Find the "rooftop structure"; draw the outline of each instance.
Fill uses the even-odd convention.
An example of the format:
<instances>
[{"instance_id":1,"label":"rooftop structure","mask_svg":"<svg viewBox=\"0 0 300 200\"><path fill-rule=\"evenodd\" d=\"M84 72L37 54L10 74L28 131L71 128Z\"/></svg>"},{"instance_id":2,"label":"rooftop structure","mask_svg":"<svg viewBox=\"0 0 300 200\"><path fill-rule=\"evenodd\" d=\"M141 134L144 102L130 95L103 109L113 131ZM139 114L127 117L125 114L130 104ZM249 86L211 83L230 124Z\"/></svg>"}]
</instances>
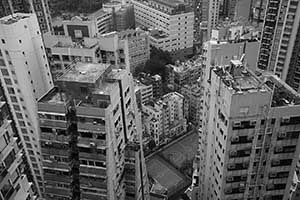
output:
<instances>
[{"instance_id":1,"label":"rooftop structure","mask_svg":"<svg viewBox=\"0 0 300 200\"><path fill-rule=\"evenodd\" d=\"M30 14L23 14L17 13L13 15L9 15L0 19L0 23L2 24L9 25L16 23L20 20L30 17Z\"/></svg>"},{"instance_id":2,"label":"rooftop structure","mask_svg":"<svg viewBox=\"0 0 300 200\"><path fill-rule=\"evenodd\" d=\"M109 69L110 69L110 65L109 64L105 64L81 63L76 63L69 67L68 72L59 77L59 81L72 82L73 82L94 83L105 74L106 74Z\"/></svg>"},{"instance_id":3,"label":"rooftop structure","mask_svg":"<svg viewBox=\"0 0 300 200\"><path fill-rule=\"evenodd\" d=\"M20 15L17 13L35 13L37 18L38 18L38 22L40 29L42 33L51 32L52 32L52 25L49 8L47 0L1 0L0 5L0 17L11 16L13 15L14 19L15 17ZM7 23L13 23L14 20L11 20Z\"/></svg>"}]
</instances>

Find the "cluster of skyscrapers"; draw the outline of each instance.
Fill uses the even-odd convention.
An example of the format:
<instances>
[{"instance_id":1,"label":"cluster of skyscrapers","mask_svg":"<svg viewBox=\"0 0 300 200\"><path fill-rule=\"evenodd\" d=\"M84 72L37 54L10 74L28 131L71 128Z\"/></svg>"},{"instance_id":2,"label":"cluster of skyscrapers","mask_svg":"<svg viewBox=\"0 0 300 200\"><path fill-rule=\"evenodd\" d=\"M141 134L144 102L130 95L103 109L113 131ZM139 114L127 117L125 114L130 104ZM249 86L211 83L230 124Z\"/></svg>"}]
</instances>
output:
<instances>
[{"instance_id":1,"label":"cluster of skyscrapers","mask_svg":"<svg viewBox=\"0 0 300 200\"><path fill-rule=\"evenodd\" d=\"M198 128L199 146L195 161L191 200L295 200L300 199L300 55L300 0L199 0L182 2L177 0L157 0L122 2L109 2L100 10L90 15L73 16L63 20L60 28L53 29L47 0L1 0L0 5L0 161L0 199L53 199L57 200L80 199L120 200L125 199L150 200L149 184L143 150L142 137L143 129L151 133L157 146L167 143L172 137L186 133L188 121ZM134 82L132 75L138 67L144 66L150 58L150 45L164 51L168 51L173 59L184 59L197 53L198 59L166 66L166 81L157 75L152 76L145 74ZM163 95L162 80L167 84L167 88L173 92Z\"/></svg>"}]
</instances>

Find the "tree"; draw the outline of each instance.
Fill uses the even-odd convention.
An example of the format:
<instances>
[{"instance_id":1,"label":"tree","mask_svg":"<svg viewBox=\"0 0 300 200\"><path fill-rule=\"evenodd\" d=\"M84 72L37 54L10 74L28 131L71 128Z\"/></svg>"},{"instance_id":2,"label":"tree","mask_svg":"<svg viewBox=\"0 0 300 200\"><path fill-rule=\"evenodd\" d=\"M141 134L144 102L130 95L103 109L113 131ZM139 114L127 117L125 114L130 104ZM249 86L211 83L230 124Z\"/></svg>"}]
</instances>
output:
<instances>
[{"instance_id":1,"label":"tree","mask_svg":"<svg viewBox=\"0 0 300 200\"><path fill-rule=\"evenodd\" d=\"M154 140L152 139L151 139L148 144L149 149L152 150L156 147L156 144Z\"/></svg>"},{"instance_id":2,"label":"tree","mask_svg":"<svg viewBox=\"0 0 300 200\"><path fill-rule=\"evenodd\" d=\"M147 61L143 70L143 71L152 75L159 74L162 76L163 82L165 79L166 72L165 70L165 66L168 64L173 64L173 62L169 52L164 51L155 47L152 47L151 49L150 56L150 60Z\"/></svg>"}]
</instances>

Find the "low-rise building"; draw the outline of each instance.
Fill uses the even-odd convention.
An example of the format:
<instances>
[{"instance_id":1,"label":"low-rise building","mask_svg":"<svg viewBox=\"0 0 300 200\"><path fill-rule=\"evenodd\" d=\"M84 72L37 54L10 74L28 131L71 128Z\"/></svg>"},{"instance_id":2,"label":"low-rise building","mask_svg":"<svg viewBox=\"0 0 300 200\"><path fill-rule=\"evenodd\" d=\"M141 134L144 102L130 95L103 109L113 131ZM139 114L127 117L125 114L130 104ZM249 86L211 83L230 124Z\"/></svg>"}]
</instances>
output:
<instances>
[{"instance_id":1,"label":"low-rise building","mask_svg":"<svg viewBox=\"0 0 300 200\"><path fill-rule=\"evenodd\" d=\"M187 84L192 85L190 84L195 84L201 75L201 74L203 70L203 63L201 58L197 58L196 60L189 60L185 62L180 63L178 62L174 65L169 64L166 66L167 72L167 80L169 85L168 86L175 91L180 92L182 86Z\"/></svg>"},{"instance_id":2,"label":"low-rise building","mask_svg":"<svg viewBox=\"0 0 300 200\"><path fill-rule=\"evenodd\" d=\"M147 86L152 86L153 93L153 97L156 99L158 99L162 97L163 93L163 88L162 79L160 75L154 75L152 76L148 74L142 73L141 74L138 80L143 84Z\"/></svg>"},{"instance_id":3,"label":"low-rise building","mask_svg":"<svg viewBox=\"0 0 300 200\"><path fill-rule=\"evenodd\" d=\"M145 125L148 127L147 129L157 145L165 144L170 141L174 137L179 135L185 132L187 127L186 120L183 113L183 101L184 97L180 94L176 92L172 92L165 95L159 100L147 103L149 104L142 105L142 109L144 114L149 120L149 124Z\"/></svg>"},{"instance_id":4,"label":"low-rise building","mask_svg":"<svg viewBox=\"0 0 300 200\"><path fill-rule=\"evenodd\" d=\"M142 109L142 105L147 103L151 100L153 99L153 89L152 85L145 85L140 82L141 81L135 80L135 92L137 104L138 108Z\"/></svg>"},{"instance_id":5,"label":"low-rise building","mask_svg":"<svg viewBox=\"0 0 300 200\"><path fill-rule=\"evenodd\" d=\"M198 82L197 84L187 85L183 85L180 92L184 97L184 102L185 116L187 120L197 126L200 126L201 128L202 123L201 116L202 118L203 101L202 97L203 93L203 89Z\"/></svg>"}]
</instances>

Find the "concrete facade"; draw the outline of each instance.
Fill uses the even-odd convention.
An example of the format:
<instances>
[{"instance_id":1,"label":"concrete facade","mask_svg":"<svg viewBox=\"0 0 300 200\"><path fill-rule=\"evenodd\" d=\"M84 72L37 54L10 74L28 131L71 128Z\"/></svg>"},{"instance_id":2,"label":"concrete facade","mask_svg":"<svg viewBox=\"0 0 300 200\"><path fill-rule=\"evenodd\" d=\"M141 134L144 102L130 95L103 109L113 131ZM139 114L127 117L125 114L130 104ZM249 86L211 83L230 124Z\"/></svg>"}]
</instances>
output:
<instances>
[{"instance_id":1,"label":"concrete facade","mask_svg":"<svg viewBox=\"0 0 300 200\"><path fill-rule=\"evenodd\" d=\"M147 28L151 32L150 39L151 45L161 49L169 52L173 58L179 58L183 56L192 54L193 43L194 37L193 33L194 23L194 14L190 8L186 5L178 1L174 2L169 1L165 2L152 0L147 2L137 1L132 1L135 11L135 15L136 25L138 26Z\"/></svg>"},{"instance_id":2,"label":"concrete facade","mask_svg":"<svg viewBox=\"0 0 300 200\"><path fill-rule=\"evenodd\" d=\"M274 75L261 73L257 75L247 68L238 60L232 60L230 65L217 66L212 68L204 91L206 98L204 105L202 129L200 131L200 171L199 175L200 191L200 198L211 199L234 199L238 198L273 199L290 199L290 190L294 188L294 180L298 173L299 153L300 149L299 130L300 119L299 114L300 96L290 87Z\"/></svg>"},{"instance_id":3,"label":"concrete facade","mask_svg":"<svg viewBox=\"0 0 300 200\"><path fill-rule=\"evenodd\" d=\"M1 74L0 78L8 104L12 112L13 118L16 123L16 127L23 145L26 157L32 172L34 183L39 193L38 181L42 185L44 181L43 176L41 163L39 161L41 158L39 141L39 130L38 121L36 100L46 93L53 85L52 79L39 26L36 16L33 14L15 14L13 17L9 16L5 17L0 20L0 36L1 40L0 47L0 60Z\"/></svg>"},{"instance_id":4,"label":"concrete facade","mask_svg":"<svg viewBox=\"0 0 300 200\"><path fill-rule=\"evenodd\" d=\"M41 142L43 158L43 167L46 181L43 194L46 199L72 199L76 198L85 199L108 199L112 200L129 199L149 200L148 182L141 142L142 137L141 122L136 105L132 78L126 70L114 69L108 64L76 63L70 70L59 77L57 81L58 88L54 88L41 98L38 103L41 132Z\"/></svg>"}]
</instances>

